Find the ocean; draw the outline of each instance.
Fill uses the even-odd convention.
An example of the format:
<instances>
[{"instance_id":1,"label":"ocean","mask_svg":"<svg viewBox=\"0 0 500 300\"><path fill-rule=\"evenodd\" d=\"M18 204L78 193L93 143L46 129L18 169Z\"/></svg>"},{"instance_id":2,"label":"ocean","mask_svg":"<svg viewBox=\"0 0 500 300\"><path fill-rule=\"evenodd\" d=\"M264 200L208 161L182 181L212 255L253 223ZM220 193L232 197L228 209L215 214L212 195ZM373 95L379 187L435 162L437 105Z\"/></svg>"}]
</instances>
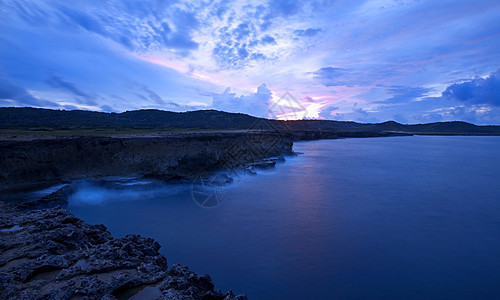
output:
<instances>
[{"instance_id":1,"label":"ocean","mask_svg":"<svg viewBox=\"0 0 500 300\"><path fill-rule=\"evenodd\" d=\"M429 299L500 299L500 137L415 136L405 137L343 139L296 142L293 149L304 154L288 158L273 169L257 171L257 175L237 175L233 183L220 187L203 187L218 198L219 206L204 208L193 194L200 190L200 183L167 184L119 177L113 184L83 182L77 192L70 197L68 210L88 223L106 225L113 235L120 236L131 233L152 237L160 243L169 265L178 263L186 265L199 274L209 273L218 289L244 293L251 299L364 299L368 298Z\"/></svg>"}]
</instances>

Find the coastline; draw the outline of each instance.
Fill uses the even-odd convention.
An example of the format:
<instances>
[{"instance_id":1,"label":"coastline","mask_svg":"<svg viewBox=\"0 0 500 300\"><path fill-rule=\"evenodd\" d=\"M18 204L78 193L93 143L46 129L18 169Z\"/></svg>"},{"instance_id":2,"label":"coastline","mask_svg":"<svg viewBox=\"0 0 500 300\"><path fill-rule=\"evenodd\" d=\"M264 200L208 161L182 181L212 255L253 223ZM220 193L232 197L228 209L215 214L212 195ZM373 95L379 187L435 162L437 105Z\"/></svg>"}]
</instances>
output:
<instances>
[{"instance_id":1,"label":"coastline","mask_svg":"<svg viewBox=\"0 0 500 300\"><path fill-rule=\"evenodd\" d=\"M59 207L41 210L22 211L0 201L0 251L0 284L3 299L70 299L76 297L85 297L103 299L121 299L130 297L144 289L152 299L235 299L242 300L247 298L243 295L234 295L231 290L224 293L214 290L214 285L209 275L200 276L189 270L186 266L174 265L167 269L167 259L158 252L161 246L151 238L146 238L136 235L127 235L121 238L113 238L104 225L90 225L75 217L64 209Z\"/></svg>"},{"instance_id":2,"label":"coastline","mask_svg":"<svg viewBox=\"0 0 500 300\"><path fill-rule=\"evenodd\" d=\"M209 275L200 276L190 271L187 267L176 265L167 268L166 259L158 251L160 245L151 239L130 235L119 239L113 238L103 225L88 225L57 205L67 206L67 198L74 190L73 181L84 178L95 178L112 175L130 175L130 165L140 166L139 171L149 170L147 166L163 163L167 160L172 164L164 164L165 168L155 174L147 173L138 174L143 176L163 180L188 179L209 174L221 168L267 164L265 158L292 154L293 140L310 140L353 137L405 136L410 134L337 136L333 137L306 135L301 138L287 136L271 132L244 132L210 132L164 136L90 137L58 138L0 142L0 150L7 154L2 170L6 170L22 157L26 157L18 170L18 178L30 174L29 170L50 167L48 173L35 173L24 182L43 184L45 180L35 181L44 176L54 174L53 169L58 170L59 177L50 177L53 183L65 183L63 187L36 201L23 203L16 207L0 201L0 235L1 239L0 272L2 289L6 290L8 299L23 297L34 298L48 298L59 297L66 299L76 295L110 299L121 298L126 294L132 294L145 287L149 289L154 284L154 299L198 299L206 295L215 299L247 299L244 295L234 296L231 291L225 293L215 291ZM81 172L65 174L63 166L74 170L74 165L66 166L69 159L85 165L85 159L92 159L96 150L100 156L100 160L95 169L77 169ZM115 157L118 152L127 157L112 168L108 168L105 162ZM190 159L193 163L183 168L177 167ZM87 269L87 261L94 261L94 267ZM10 183L7 179L1 187L6 190ZM44 294L40 296L35 291L43 287ZM104 252L108 256L104 259L97 254ZM74 234L84 239L73 241ZM133 247L132 254L123 249ZM30 152L41 156L29 156ZM3 180L12 175L4 175ZM68 147L76 152L67 151Z\"/></svg>"},{"instance_id":3,"label":"coastline","mask_svg":"<svg viewBox=\"0 0 500 300\"><path fill-rule=\"evenodd\" d=\"M0 190L4 191L18 189L26 189L29 185L67 183L80 179L113 176L129 176L133 175L165 181L180 179L192 180L201 176L205 176L217 170L232 168L258 162L264 158L292 154L293 140L288 136L273 132L252 132L189 133L159 137L138 137L134 136L118 137L76 137L57 139L41 139L22 141L0 141L0 154L3 158L0 162Z\"/></svg>"},{"instance_id":4,"label":"coastline","mask_svg":"<svg viewBox=\"0 0 500 300\"><path fill-rule=\"evenodd\" d=\"M166 181L206 176L219 169L235 167L273 167L276 161L263 158L292 154L292 140L288 137L271 133L188 133L164 137L78 137L66 139L34 139L0 142L0 151L5 159L1 163L1 180L3 193L46 184L63 184L61 188L41 198L28 201L0 201L0 285L7 299L29 298L34 299L85 297L105 299L125 299L144 289L150 299L246 299L245 295L235 295L230 291L224 293L215 290L211 278L207 275L199 276L185 266L175 265L167 268L167 259L157 251L162 247L152 239L135 235L113 238L104 225L90 225L75 217L61 206L66 206L68 197L76 188L75 180L137 174L143 177Z\"/></svg>"}]
</instances>

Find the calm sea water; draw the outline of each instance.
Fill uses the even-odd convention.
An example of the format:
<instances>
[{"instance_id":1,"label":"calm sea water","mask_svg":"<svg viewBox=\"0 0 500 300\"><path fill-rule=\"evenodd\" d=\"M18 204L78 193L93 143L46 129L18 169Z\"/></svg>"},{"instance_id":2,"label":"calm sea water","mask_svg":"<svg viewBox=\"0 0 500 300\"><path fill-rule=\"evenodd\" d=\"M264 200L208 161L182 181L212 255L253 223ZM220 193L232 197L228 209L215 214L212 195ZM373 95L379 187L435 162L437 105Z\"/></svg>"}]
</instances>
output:
<instances>
[{"instance_id":1,"label":"calm sea water","mask_svg":"<svg viewBox=\"0 0 500 300\"><path fill-rule=\"evenodd\" d=\"M271 171L262 171L256 176L247 176L228 186L223 203L216 208L206 209L196 205L191 196L191 185L145 185L132 181L120 189L99 187L91 183L84 185L70 200L69 211L90 223L104 223L115 236L135 233L155 238L161 245L169 264L182 263L201 274L209 273L219 289L226 290L231 288L237 293L246 293L250 299L363 299L367 298L430 299L483 299L500 297L500 137L415 137L326 140L296 143L294 149L305 154L291 158Z\"/></svg>"}]
</instances>

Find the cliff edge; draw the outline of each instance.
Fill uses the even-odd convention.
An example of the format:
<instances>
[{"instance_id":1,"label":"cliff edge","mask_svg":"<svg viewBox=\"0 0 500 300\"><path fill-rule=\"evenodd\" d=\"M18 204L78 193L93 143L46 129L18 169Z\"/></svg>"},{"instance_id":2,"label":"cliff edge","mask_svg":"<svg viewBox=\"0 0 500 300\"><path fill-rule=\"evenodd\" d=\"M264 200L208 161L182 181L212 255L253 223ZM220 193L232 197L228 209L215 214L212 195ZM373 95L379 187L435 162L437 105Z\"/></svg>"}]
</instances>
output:
<instances>
[{"instance_id":1,"label":"cliff edge","mask_svg":"<svg viewBox=\"0 0 500 300\"><path fill-rule=\"evenodd\" d=\"M13 189L23 189L33 184L68 182L78 179L111 176L128 176L135 175L164 180L183 178L193 179L219 169L231 168L255 162L263 158L292 153L293 142L290 137L273 132L248 132L235 133L197 133L159 137L82 137L43 139L24 141L0 141L0 190Z\"/></svg>"}]
</instances>

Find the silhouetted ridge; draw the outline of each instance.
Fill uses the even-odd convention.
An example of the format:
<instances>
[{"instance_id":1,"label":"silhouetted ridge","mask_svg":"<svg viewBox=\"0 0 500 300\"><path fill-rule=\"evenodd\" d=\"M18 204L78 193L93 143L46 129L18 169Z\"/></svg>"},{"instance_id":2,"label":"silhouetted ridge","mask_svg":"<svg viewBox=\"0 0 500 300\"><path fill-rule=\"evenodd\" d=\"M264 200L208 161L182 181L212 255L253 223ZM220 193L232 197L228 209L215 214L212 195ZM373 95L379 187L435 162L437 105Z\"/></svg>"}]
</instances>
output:
<instances>
[{"instance_id":1,"label":"silhouetted ridge","mask_svg":"<svg viewBox=\"0 0 500 300\"><path fill-rule=\"evenodd\" d=\"M276 128L293 132L315 132L319 133L318 137L334 137L337 132L339 137L346 136L339 133L354 133L360 136L364 133L369 137L374 132L394 132L417 134L459 134L500 135L500 126L481 126L459 121L409 125L405 125L394 121L379 123L364 124L348 121L312 120L279 121L260 118L240 113L231 113L214 110L203 110L184 112L174 112L151 109L132 111L128 111L121 113L108 113L77 110L69 111L34 108L0 108L0 128L97 128L101 127L128 128L169 129L214 129L218 130L241 129L248 129L255 128L256 124L266 124L271 128Z\"/></svg>"},{"instance_id":2,"label":"silhouetted ridge","mask_svg":"<svg viewBox=\"0 0 500 300\"><path fill-rule=\"evenodd\" d=\"M248 115L229 113L213 110L205 110L185 112L174 112L149 109L148 110L128 111L121 113L108 113L76 110L68 111L33 108L0 108L0 127L5 128L19 128L42 127L58 128L65 127L113 127L136 128L151 128L155 129L170 128L213 129L242 129L249 128L259 119Z\"/></svg>"}]
</instances>

